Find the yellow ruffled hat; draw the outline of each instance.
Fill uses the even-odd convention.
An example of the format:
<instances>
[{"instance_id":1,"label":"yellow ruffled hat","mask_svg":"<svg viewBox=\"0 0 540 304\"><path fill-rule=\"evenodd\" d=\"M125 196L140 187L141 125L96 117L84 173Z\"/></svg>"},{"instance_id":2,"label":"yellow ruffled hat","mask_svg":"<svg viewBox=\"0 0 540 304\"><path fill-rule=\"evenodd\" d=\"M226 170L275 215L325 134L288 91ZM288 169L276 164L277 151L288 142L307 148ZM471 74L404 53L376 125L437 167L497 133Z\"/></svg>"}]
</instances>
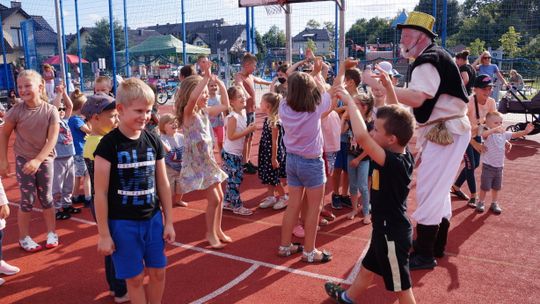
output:
<instances>
[{"instance_id":1,"label":"yellow ruffled hat","mask_svg":"<svg viewBox=\"0 0 540 304\"><path fill-rule=\"evenodd\" d=\"M431 15L422 12L412 11L409 15L405 23L403 24L397 24L397 29L409 28L421 31L421 32L425 33L433 39L433 38L437 37L437 34L433 32L433 28L435 23L435 18Z\"/></svg>"}]
</instances>

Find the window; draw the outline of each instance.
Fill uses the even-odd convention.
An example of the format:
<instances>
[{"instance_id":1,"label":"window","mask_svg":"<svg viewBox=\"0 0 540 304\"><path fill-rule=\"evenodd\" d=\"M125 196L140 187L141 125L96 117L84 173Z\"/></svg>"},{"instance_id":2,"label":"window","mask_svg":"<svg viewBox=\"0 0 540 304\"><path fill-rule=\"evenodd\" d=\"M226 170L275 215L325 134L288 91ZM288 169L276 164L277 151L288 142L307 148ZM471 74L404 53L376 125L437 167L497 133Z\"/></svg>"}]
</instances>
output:
<instances>
[{"instance_id":1,"label":"window","mask_svg":"<svg viewBox=\"0 0 540 304\"><path fill-rule=\"evenodd\" d=\"M19 28L13 28L13 26L10 30L10 32L12 39L13 43L13 47L21 47L22 45L22 36L21 29Z\"/></svg>"}]
</instances>

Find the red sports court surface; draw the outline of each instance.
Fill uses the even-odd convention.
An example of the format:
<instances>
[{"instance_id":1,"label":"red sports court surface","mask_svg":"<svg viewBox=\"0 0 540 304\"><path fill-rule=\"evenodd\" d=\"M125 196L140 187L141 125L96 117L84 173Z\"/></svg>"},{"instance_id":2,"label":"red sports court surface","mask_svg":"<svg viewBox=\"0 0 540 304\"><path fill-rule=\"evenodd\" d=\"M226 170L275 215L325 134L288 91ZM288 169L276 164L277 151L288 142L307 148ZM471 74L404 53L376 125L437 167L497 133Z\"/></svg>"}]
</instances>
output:
<instances>
[{"instance_id":1,"label":"red sports court surface","mask_svg":"<svg viewBox=\"0 0 540 304\"><path fill-rule=\"evenodd\" d=\"M372 227L361 224L361 218L351 221L345 218L348 210L337 211L338 218L328 226L322 227L317 238L317 247L329 250L334 254L334 260L328 264L312 265L300 262L300 255L280 259L276 254L279 239L282 211L257 209L251 217L240 217L228 212L224 212L223 225L225 230L235 241L221 251L209 250L204 240L204 212L206 205L201 193L191 193L184 198L190 203L188 208L173 208L177 244L167 246L168 263L166 288L163 303L330 303L323 289L323 283L329 279L349 284L358 270L362 254L367 248ZM540 175L540 134L515 142L512 151L507 155L504 186L500 199L504 211L502 215L496 216L490 213L478 214L466 206L466 201L454 201L447 255L433 271L418 271L412 273L414 292L418 303L538 303L540 295L539 222L540 216L538 179ZM30 254L19 249L17 242L16 204L19 199L19 192L14 176L3 180L12 207L12 214L8 219L3 246L4 259L21 268L20 274L4 278L8 281L0 288L0 303L114 303L107 292L102 259L96 252L97 230L87 209L69 220L56 222L61 244L58 248ZM254 209L265 196L265 190L255 175L246 175L242 196L247 206ZM382 280L377 278L363 299L363 303L397 303L395 296L385 291ZM36 210L32 215L31 232L35 240L43 244L45 240L45 227L40 211ZM410 212L415 208L415 188L413 184L410 200ZM259 128L263 118L258 116ZM253 156L258 148L255 144Z\"/></svg>"}]
</instances>

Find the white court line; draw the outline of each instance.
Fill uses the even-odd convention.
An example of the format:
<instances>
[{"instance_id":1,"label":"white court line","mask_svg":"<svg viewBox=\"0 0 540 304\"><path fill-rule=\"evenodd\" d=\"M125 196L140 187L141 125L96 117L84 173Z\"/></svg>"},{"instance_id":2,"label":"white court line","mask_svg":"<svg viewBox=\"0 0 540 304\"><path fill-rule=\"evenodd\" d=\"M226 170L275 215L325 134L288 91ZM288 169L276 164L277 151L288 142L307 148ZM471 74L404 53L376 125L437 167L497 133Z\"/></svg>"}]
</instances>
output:
<instances>
[{"instance_id":1,"label":"white court line","mask_svg":"<svg viewBox=\"0 0 540 304\"><path fill-rule=\"evenodd\" d=\"M221 252L214 251L207 249L177 242L174 242L173 245L186 249L196 251L207 254L243 262L250 264L269 268L273 269L287 272L321 280L337 282L338 283L343 283L346 281L344 279L320 274L292 268L274 264L251 259L238 256Z\"/></svg>"},{"instance_id":2,"label":"white court line","mask_svg":"<svg viewBox=\"0 0 540 304\"><path fill-rule=\"evenodd\" d=\"M232 260L243 262L259 267L261 266L276 270L283 271L295 274L326 281L332 281L338 283L346 283L347 281L341 278L334 277L292 268L247 258L242 257L226 253L214 251L207 249L191 245L178 242L175 242L171 245L185 249L229 259ZM90 225L96 225L95 222L73 217L69 218L71 220ZM38 212L42 212L42 209L34 207L33 210ZM18 207L19 205L11 202L10 204ZM365 255L366 248L359 260Z\"/></svg>"},{"instance_id":3,"label":"white court line","mask_svg":"<svg viewBox=\"0 0 540 304\"><path fill-rule=\"evenodd\" d=\"M191 304L200 304L205 303L210 300L216 297L229 290L242 281L248 277L260 267L257 265L252 265L252 266L240 275L225 285L211 293L197 300L190 303Z\"/></svg>"},{"instance_id":4,"label":"white court line","mask_svg":"<svg viewBox=\"0 0 540 304\"><path fill-rule=\"evenodd\" d=\"M352 285L352 283L357 276L361 268L362 261L366 254L369 248L371 240L366 244L366 245L359 258L353 268L351 272L347 278L344 282L345 284Z\"/></svg>"}]
</instances>

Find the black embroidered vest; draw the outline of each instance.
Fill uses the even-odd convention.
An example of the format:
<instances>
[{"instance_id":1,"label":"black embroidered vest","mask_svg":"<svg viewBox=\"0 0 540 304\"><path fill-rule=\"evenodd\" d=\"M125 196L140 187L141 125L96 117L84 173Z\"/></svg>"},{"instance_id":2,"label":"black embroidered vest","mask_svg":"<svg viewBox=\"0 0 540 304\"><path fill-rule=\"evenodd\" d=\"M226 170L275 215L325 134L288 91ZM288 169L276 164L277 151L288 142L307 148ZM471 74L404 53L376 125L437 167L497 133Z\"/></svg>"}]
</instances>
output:
<instances>
[{"instance_id":1,"label":"black embroidered vest","mask_svg":"<svg viewBox=\"0 0 540 304\"><path fill-rule=\"evenodd\" d=\"M411 76L413 70L418 66L425 63L431 63L437 70L441 80L440 85L435 95L432 99L428 99L419 107L413 109L415 117L418 123L423 123L427 122L441 94L447 94L462 99L466 104L468 101L467 92L460 74L459 69L448 53L442 48L433 44L432 44L413 62L410 70Z\"/></svg>"}]
</instances>

